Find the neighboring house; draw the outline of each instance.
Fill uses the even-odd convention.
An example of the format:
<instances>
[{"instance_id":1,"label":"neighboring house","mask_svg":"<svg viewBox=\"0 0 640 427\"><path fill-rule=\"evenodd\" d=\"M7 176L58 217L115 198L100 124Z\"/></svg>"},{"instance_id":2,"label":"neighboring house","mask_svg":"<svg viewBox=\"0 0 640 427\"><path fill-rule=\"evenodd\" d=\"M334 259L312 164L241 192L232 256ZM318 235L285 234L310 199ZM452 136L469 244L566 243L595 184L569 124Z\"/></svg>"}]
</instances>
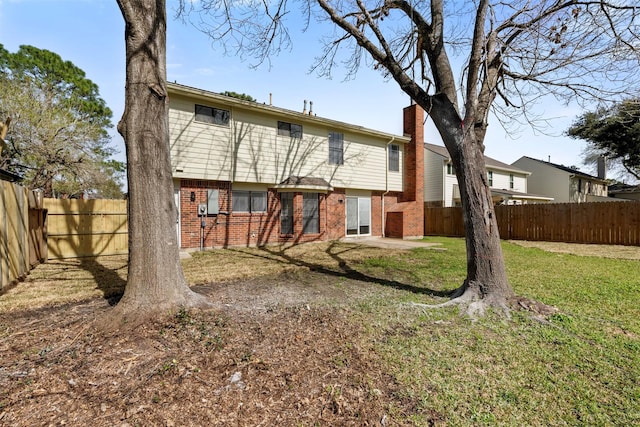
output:
<instances>
[{"instance_id":1,"label":"neighboring house","mask_svg":"<svg viewBox=\"0 0 640 427\"><path fill-rule=\"evenodd\" d=\"M404 136L394 135L312 115L234 98L178 84L168 84L171 157L176 200L179 210L179 239L181 248L242 246L333 240L349 236L421 237L423 233L423 151L415 148L423 142L423 110L414 105L404 109Z\"/></svg>"},{"instance_id":2,"label":"neighboring house","mask_svg":"<svg viewBox=\"0 0 640 427\"><path fill-rule=\"evenodd\" d=\"M608 186L608 197L617 199L626 200L640 200L640 185L632 185L621 183L617 183Z\"/></svg>"},{"instance_id":3,"label":"neighboring house","mask_svg":"<svg viewBox=\"0 0 640 427\"><path fill-rule=\"evenodd\" d=\"M425 171L424 198L427 206L438 207L460 206L461 202L458 184L453 165L447 149L443 146L424 143L424 165ZM527 180L529 172L485 156L488 183L490 187L494 204L498 205L509 204L545 203L553 200L553 198L527 193Z\"/></svg>"},{"instance_id":4,"label":"neighboring house","mask_svg":"<svg viewBox=\"0 0 640 427\"><path fill-rule=\"evenodd\" d=\"M573 168L524 156L511 164L515 166L532 172L528 179L528 187L530 191L554 198L554 202L561 203L576 203L607 200L607 182L604 177L604 169L601 177L592 176Z\"/></svg>"}]
</instances>

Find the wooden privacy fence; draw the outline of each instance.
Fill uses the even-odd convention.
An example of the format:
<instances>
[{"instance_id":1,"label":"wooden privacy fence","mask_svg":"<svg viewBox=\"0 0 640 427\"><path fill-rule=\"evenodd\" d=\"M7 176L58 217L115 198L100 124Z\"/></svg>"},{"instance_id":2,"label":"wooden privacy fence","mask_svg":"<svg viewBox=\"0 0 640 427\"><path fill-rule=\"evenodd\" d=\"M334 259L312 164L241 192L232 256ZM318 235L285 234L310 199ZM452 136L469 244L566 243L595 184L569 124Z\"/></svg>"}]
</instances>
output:
<instances>
[{"instance_id":1,"label":"wooden privacy fence","mask_svg":"<svg viewBox=\"0 0 640 427\"><path fill-rule=\"evenodd\" d=\"M0 217L0 268L1 284L3 288L26 275L29 270L28 220L28 190L14 183L4 181L0 181L0 203L2 210Z\"/></svg>"},{"instance_id":2,"label":"wooden privacy fence","mask_svg":"<svg viewBox=\"0 0 640 427\"><path fill-rule=\"evenodd\" d=\"M601 244L640 245L640 202L632 201L615 202L572 203L558 204L536 204L495 206L495 212L501 239ZM464 227L461 207L451 208L425 208L425 235L464 236Z\"/></svg>"},{"instance_id":3,"label":"wooden privacy fence","mask_svg":"<svg viewBox=\"0 0 640 427\"><path fill-rule=\"evenodd\" d=\"M45 211L43 210L41 193L28 190L15 183L0 180L0 289L26 276L31 267L45 260L46 244L44 238Z\"/></svg>"},{"instance_id":4,"label":"wooden privacy fence","mask_svg":"<svg viewBox=\"0 0 640 427\"><path fill-rule=\"evenodd\" d=\"M127 254L128 248L127 200L111 200L45 199L44 207L48 209L47 229L48 259L58 259L89 256Z\"/></svg>"}]
</instances>

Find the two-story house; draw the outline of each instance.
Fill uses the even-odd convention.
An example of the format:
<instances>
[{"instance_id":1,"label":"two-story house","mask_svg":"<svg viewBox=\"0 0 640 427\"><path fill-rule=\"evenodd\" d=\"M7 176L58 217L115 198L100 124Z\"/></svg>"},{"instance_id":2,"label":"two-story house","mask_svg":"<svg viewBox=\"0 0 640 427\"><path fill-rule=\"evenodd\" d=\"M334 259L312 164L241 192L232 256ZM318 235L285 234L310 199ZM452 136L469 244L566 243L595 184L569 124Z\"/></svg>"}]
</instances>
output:
<instances>
[{"instance_id":1,"label":"two-story house","mask_svg":"<svg viewBox=\"0 0 640 427\"><path fill-rule=\"evenodd\" d=\"M460 206L461 202L459 189L454 167L447 149L443 146L424 143L424 199L427 206L440 207ZM488 183L491 190L493 201L495 205L506 204L547 203L553 198L527 193L527 180L530 173L525 170L504 163L489 157L485 156Z\"/></svg>"},{"instance_id":2,"label":"two-story house","mask_svg":"<svg viewBox=\"0 0 640 427\"><path fill-rule=\"evenodd\" d=\"M523 156L511 165L530 171L528 182L529 189L536 193L551 197L558 203L579 203L584 202L606 200L607 196L607 183L603 172L601 177L593 176L582 172L576 169L529 157Z\"/></svg>"},{"instance_id":3,"label":"two-story house","mask_svg":"<svg viewBox=\"0 0 640 427\"><path fill-rule=\"evenodd\" d=\"M312 115L226 96L178 84L168 84L171 157L176 200L179 210L179 239L181 248L241 246L333 240L349 236L421 237L423 233L423 110L415 104L404 109L404 135L394 135Z\"/></svg>"}]
</instances>

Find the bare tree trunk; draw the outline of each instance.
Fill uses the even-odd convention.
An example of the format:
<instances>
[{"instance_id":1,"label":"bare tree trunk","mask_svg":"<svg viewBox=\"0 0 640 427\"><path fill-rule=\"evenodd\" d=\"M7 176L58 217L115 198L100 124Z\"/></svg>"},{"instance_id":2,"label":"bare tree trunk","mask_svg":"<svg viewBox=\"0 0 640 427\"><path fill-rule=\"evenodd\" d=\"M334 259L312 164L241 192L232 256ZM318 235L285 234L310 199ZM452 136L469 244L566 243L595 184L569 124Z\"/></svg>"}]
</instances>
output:
<instances>
[{"instance_id":1,"label":"bare tree trunk","mask_svg":"<svg viewBox=\"0 0 640 427\"><path fill-rule=\"evenodd\" d=\"M186 283L180 263L176 231L177 210L174 202L170 158L168 123L168 103L166 87L166 17L165 0L117 0L125 21L126 72L125 110L118 129L125 141L127 155L129 252L128 278L124 295L117 308L122 316L128 318L143 317L180 306L201 306L206 303L205 298L192 292Z\"/></svg>"},{"instance_id":2,"label":"bare tree trunk","mask_svg":"<svg viewBox=\"0 0 640 427\"><path fill-rule=\"evenodd\" d=\"M456 172L460 192L465 230L467 261L467 276L461 287L454 292L452 302L468 304L468 311L470 315L482 314L485 307L490 306L508 311L509 300L514 297L514 291L508 282L494 208L487 176L483 143L485 128L477 128L473 122L470 126L461 121L453 105L446 96L439 95L432 98L429 102L433 102L431 116L451 156Z\"/></svg>"},{"instance_id":3,"label":"bare tree trunk","mask_svg":"<svg viewBox=\"0 0 640 427\"><path fill-rule=\"evenodd\" d=\"M468 301L483 300L485 305L506 308L508 300L515 294L508 282L494 208L490 190L487 180L484 157L481 143L474 141L462 143L454 160L460 190L465 228L467 260L467 276L462 286L456 293ZM466 133L465 138L473 138L472 133Z\"/></svg>"}]
</instances>

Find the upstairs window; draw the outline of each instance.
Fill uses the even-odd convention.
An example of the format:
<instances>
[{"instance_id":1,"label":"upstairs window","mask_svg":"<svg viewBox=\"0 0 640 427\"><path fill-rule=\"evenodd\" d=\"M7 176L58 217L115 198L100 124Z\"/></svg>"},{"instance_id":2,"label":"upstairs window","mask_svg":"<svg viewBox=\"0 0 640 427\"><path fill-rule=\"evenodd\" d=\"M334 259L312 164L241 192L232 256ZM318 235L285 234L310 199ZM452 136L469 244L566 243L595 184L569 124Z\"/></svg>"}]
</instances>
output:
<instances>
[{"instance_id":1,"label":"upstairs window","mask_svg":"<svg viewBox=\"0 0 640 427\"><path fill-rule=\"evenodd\" d=\"M488 171L488 184L491 188L493 185L493 171Z\"/></svg>"},{"instance_id":2,"label":"upstairs window","mask_svg":"<svg viewBox=\"0 0 640 427\"><path fill-rule=\"evenodd\" d=\"M285 122L278 121L278 135L283 136L294 138L302 138L302 125Z\"/></svg>"},{"instance_id":3,"label":"upstairs window","mask_svg":"<svg viewBox=\"0 0 640 427\"><path fill-rule=\"evenodd\" d=\"M232 210L235 212L266 212L267 208L267 193L264 191L245 191L233 190L232 195Z\"/></svg>"},{"instance_id":4,"label":"upstairs window","mask_svg":"<svg viewBox=\"0 0 640 427\"><path fill-rule=\"evenodd\" d=\"M335 132L329 132L329 164L341 165L344 164L343 147L344 149L344 134Z\"/></svg>"},{"instance_id":5,"label":"upstairs window","mask_svg":"<svg viewBox=\"0 0 640 427\"><path fill-rule=\"evenodd\" d=\"M388 167L389 171L395 172L399 172L399 160L400 156L399 155L400 151L399 150L399 146L395 144L390 144L388 147Z\"/></svg>"},{"instance_id":6,"label":"upstairs window","mask_svg":"<svg viewBox=\"0 0 640 427\"><path fill-rule=\"evenodd\" d=\"M509 176L509 183L510 189L514 189L514 176L515 175L511 174Z\"/></svg>"},{"instance_id":7,"label":"upstairs window","mask_svg":"<svg viewBox=\"0 0 640 427\"><path fill-rule=\"evenodd\" d=\"M455 169L451 163L448 163L447 166L447 174L450 175L455 175L456 173Z\"/></svg>"},{"instance_id":8,"label":"upstairs window","mask_svg":"<svg viewBox=\"0 0 640 427\"><path fill-rule=\"evenodd\" d=\"M211 124L229 126L230 112L227 110L195 104L195 120L199 122L209 123Z\"/></svg>"}]
</instances>

